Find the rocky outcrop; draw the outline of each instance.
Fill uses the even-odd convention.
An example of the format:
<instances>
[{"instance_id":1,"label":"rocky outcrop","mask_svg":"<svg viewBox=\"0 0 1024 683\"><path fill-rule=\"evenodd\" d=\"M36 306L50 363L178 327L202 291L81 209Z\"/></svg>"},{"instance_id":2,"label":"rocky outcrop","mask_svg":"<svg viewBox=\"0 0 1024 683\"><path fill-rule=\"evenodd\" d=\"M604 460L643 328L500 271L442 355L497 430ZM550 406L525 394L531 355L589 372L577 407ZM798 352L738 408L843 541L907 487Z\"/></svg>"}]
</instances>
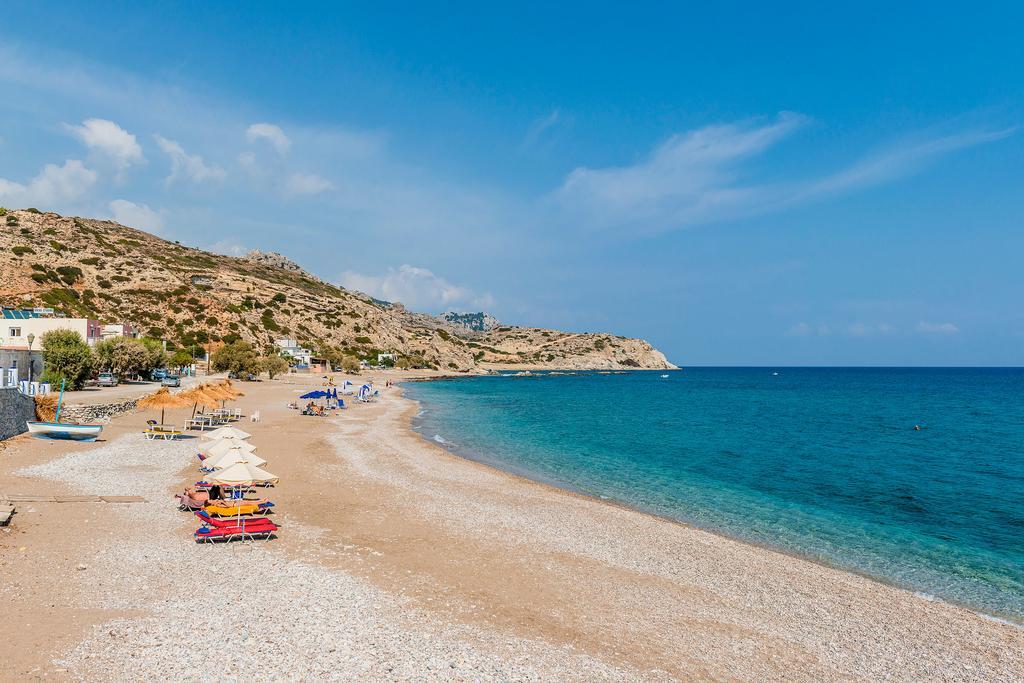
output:
<instances>
[{"instance_id":1,"label":"rocky outcrop","mask_svg":"<svg viewBox=\"0 0 1024 683\"><path fill-rule=\"evenodd\" d=\"M251 250L243 257L247 260L288 271L297 272L301 272L304 270L297 263L282 254L275 252L262 252L258 250Z\"/></svg>"},{"instance_id":2,"label":"rocky outcrop","mask_svg":"<svg viewBox=\"0 0 1024 683\"><path fill-rule=\"evenodd\" d=\"M441 314L440 319L454 326L473 332L488 332L496 328L500 325L499 321L491 315L484 312L466 313L459 313L452 311Z\"/></svg>"},{"instance_id":3,"label":"rocky outcrop","mask_svg":"<svg viewBox=\"0 0 1024 683\"><path fill-rule=\"evenodd\" d=\"M245 259L190 248L117 223L22 210L9 212L0 223L0 267L0 304L17 307L44 306L68 315L129 324L147 336L167 341L170 347L200 345L211 348L240 338L263 350L281 337L295 338L300 345L322 353L328 350L375 361L380 352L422 360L424 365L451 372L479 372L494 368L671 368L662 355L644 341L597 333L581 334L531 328L503 327L487 313L449 314L445 318L406 310L399 302L386 302L327 283L303 271L294 261L276 253L251 252Z\"/></svg>"}]
</instances>

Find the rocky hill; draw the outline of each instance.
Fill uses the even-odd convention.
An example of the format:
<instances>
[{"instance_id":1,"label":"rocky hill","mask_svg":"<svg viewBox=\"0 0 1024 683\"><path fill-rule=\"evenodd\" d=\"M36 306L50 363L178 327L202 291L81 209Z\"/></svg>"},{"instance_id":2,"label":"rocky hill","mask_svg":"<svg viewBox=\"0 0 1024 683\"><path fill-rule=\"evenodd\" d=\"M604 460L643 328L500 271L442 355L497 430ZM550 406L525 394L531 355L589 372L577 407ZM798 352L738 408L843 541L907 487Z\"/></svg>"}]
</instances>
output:
<instances>
[{"instance_id":1,"label":"rocky hill","mask_svg":"<svg viewBox=\"0 0 1024 683\"><path fill-rule=\"evenodd\" d=\"M508 326L474 332L460 318L453 321L420 313L324 282L278 254L253 254L241 259L190 248L114 222L63 216L29 209L3 212L0 219L0 303L10 307L47 306L70 315L135 325L147 336L168 340L170 345L213 345L240 338L263 348L279 337L292 337L317 350L328 345L368 359L382 350L421 358L437 369L467 372L506 367L578 369L673 368L661 353L643 341L606 334L584 334Z\"/></svg>"}]
</instances>

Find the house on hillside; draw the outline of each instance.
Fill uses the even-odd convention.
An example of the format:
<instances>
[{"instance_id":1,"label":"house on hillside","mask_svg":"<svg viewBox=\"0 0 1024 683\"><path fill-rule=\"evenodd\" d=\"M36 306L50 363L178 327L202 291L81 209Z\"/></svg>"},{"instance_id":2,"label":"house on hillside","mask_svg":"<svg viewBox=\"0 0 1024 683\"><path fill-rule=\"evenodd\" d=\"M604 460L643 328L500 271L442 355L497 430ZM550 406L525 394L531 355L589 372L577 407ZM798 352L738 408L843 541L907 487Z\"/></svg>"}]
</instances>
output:
<instances>
[{"instance_id":1,"label":"house on hillside","mask_svg":"<svg viewBox=\"0 0 1024 683\"><path fill-rule=\"evenodd\" d=\"M295 361L297 365L304 365L308 366L312 364L312 350L301 347L296 339L287 338L275 339L275 343L280 349L282 355L290 357Z\"/></svg>"}]
</instances>

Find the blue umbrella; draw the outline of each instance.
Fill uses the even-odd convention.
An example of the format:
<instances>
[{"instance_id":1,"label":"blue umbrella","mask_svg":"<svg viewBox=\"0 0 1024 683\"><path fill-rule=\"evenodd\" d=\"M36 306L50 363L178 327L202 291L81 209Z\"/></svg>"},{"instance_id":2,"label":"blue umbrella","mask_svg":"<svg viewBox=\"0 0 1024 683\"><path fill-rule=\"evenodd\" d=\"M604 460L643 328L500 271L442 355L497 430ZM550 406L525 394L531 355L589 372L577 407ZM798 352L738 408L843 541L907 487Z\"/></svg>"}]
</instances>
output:
<instances>
[{"instance_id":1,"label":"blue umbrella","mask_svg":"<svg viewBox=\"0 0 1024 683\"><path fill-rule=\"evenodd\" d=\"M304 399L314 399L323 398L327 395L324 391L316 390L300 396L299 398Z\"/></svg>"}]
</instances>

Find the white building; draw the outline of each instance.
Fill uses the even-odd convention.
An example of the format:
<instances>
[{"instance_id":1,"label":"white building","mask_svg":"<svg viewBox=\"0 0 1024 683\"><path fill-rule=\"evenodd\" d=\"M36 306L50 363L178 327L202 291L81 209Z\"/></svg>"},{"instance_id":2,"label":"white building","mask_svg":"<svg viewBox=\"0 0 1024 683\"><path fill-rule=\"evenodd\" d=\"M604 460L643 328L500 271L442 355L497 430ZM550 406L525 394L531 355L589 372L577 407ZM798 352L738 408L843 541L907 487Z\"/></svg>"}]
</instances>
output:
<instances>
[{"instance_id":1,"label":"white building","mask_svg":"<svg viewBox=\"0 0 1024 683\"><path fill-rule=\"evenodd\" d=\"M0 347L28 348L37 349L43 335L47 332L60 329L71 330L79 333L84 340L91 345L102 338L102 327L99 321L82 318L45 317L38 309L8 309L4 308L0 320Z\"/></svg>"},{"instance_id":2,"label":"white building","mask_svg":"<svg viewBox=\"0 0 1024 683\"><path fill-rule=\"evenodd\" d=\"M283 338L275 340L275 344L281 349L281 353L292 358L299 364L307 366L311 364L312 356L312 350L299 346L297 339Z\"/></svg>"}]
</instances>

